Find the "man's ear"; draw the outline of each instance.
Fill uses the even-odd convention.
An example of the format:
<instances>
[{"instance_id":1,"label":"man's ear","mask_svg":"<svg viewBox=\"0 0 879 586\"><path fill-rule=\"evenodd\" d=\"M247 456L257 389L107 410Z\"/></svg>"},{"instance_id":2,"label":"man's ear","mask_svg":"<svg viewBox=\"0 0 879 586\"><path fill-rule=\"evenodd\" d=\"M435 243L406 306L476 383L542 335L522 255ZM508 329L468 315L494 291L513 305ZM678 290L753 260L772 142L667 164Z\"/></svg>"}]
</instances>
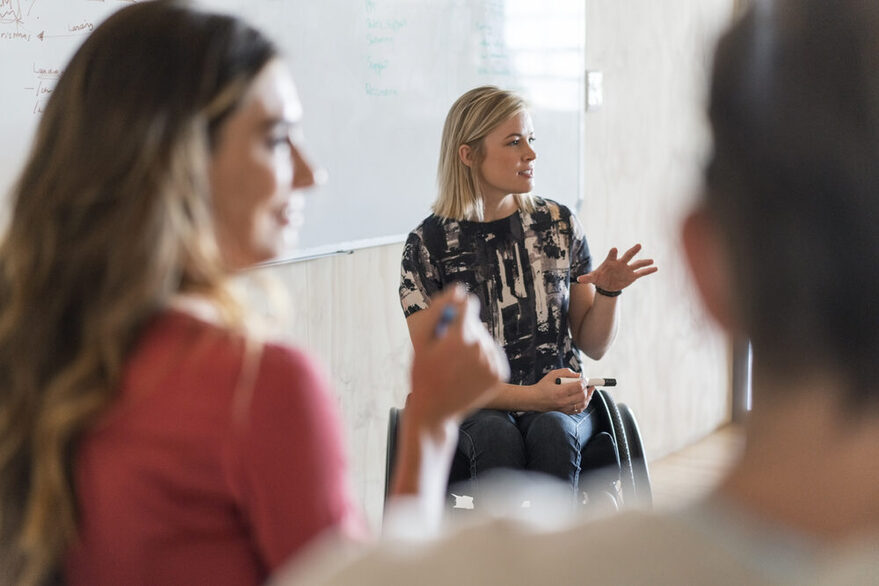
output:
<instances>
[{"instance_id":1,"label":"man's ear","mask_svg":"<svg viewBox=\"0 0 879 586\"><path fill-rule=\"evenodd\" d=\"M734 315L734 302L732 269L728 247L717 224L706 209L699 207L688 214L682 224L682 242L688 265L704 306L713 319L724 329L731 334L739 334L738 325Z\"/></svg>"},{"instance_id":2,"label":"man's ear","mask_svg":"<svg viewBox=\"0 0 879 586\"><path fill-rule=\"evenodd\" d=\"M464 165L468 167L472 167L474 163L473 156L473 151L471 147L466 144L461 144L458 149L458 154L461 161Z\"/></svg>"}]
</instances>

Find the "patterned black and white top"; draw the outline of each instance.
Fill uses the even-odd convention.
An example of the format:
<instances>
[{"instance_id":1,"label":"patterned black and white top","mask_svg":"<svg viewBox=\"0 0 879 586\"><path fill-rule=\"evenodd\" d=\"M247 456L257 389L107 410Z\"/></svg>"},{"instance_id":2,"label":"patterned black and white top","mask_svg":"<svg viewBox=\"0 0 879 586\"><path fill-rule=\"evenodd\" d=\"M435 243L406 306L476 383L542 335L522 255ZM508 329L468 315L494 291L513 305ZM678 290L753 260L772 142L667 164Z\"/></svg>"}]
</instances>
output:
<instances>
[{"instance_id":1,"label":"patterned black and white top","mask_svg":"<svg viewBox=\"0 0 879 586\"><path fill-rule=\"evenodd\" d=\"M401 303L406 317L428 306L429 299L450 283L461 282L480 299L481 305L481 320L494 338L504 348L511 367L510 382L514 384L534 384L549 370L566 367L581 372L581 356L572 339L568 316L571 280L591 271L591 258L581 224L568 208L551 200L535 197L535 211L531 214L520 211L506 218L489 222L455 221L431 215L409 234L402 258L400 292Z\"/></svg>"}]
</instances>

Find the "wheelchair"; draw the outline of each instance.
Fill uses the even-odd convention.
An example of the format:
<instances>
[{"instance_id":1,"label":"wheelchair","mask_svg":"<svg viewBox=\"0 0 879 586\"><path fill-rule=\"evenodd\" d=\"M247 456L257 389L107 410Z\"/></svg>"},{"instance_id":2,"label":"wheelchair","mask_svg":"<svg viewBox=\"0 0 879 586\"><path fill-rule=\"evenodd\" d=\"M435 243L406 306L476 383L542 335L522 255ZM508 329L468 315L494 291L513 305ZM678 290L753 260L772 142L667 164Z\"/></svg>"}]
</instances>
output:
<instances>
[{"instance_id":1,"label":"wheelchair","mask_svg":"<svg viewBox=\"0 0 879 586\"><path fill-rule=\"evenodd\" d=\"M581 474L597 467L609 464L619 467L619 481L616 492L621 501L620 508L631 507L650 508L652 504L652 495L648 465L645 458L641 436L636 419L631 409L623 403L617 404L604 389L596 389L590 402L595 407L599 422L597 430L581 450ZM389 412L385 475L385 501L389 494L396 456L398 430L403 410L392 406ZM469 477L469 463L467 457L460 451L455 452L449 475L449 486ZM602 454L595 446L601 443L608 445L616 453L609 459L605 448Z\"/></svg>"}]
</instances>

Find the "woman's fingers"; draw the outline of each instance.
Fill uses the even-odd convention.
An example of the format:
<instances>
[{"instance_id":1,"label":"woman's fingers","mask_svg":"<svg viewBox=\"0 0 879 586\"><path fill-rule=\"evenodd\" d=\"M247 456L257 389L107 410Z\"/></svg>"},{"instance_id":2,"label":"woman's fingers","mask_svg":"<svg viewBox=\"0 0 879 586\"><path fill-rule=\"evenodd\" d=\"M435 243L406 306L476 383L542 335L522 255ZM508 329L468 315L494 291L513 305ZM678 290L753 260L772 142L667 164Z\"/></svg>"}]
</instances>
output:
<instances>
[{"instance_id":1,"label":"woman's fingers","mask_svg":"<svg viewBox=\"0 0 879 586\"><path fill-rule=\"evenodd\" d=\"M582 394L577 395L576 399L572 404L573 412L578 413L584 411L590 402L595 389L596 388L592 386L590 386L585 389Z\"/></svg>"},{"instance_id":2,"label":"woman's fingers","mask_svg":"<svg viewBox=\"0 0 879 586\"><path fill-rule=\"evenodd\" d=\"M585 399L586 392L574 382L568 383L560 396L560 404L564 405L569 404L575 404Z\"/></svg>"},{"instance_id":3,"label":"woman's fingers","mask_svg":"<svg viewBox=\"0 0 879 586\"><path fill-rule=\"evenodd\" d=\"M619 290L626 287L636 280L657 271L658 267L654 266L654 259L641 259L633 261L634 256L643 249L641 244L636 244L625 252L621 257L617 260L617 248L611 248L606 260L598 267L589 273L577 277L576 282L582 284L592 284L608 290Z\"/></svg>"},{"instance_id":4,"label":"woman's fingers","mask_svg":"<svg viewBox=\"0 0 879 586\"><path fill-rule=\"evenodd\" d=\"M499 382L508 379L509 370L505 355L479 321L479 301L459 287L450 287L440 295L436 296L427 311L432 312L429 330L422 332L415 347L411 375L412 393L419 395L419 402L428 420L436 422L451 416L458 416L490 399Z\"/></svg>"},{"instance_id":5,"label":"woman's fingers","mask_svg":"<svg viewBox=\"0 0 879 586\"><path fill-rule=\"evenodd\" d=\"M623 263L627 263L640 251L642 247L640 243L633 245L629 250L628 249L620 259Z\"/></svg>"},{"instance_id":6,"label":"woman's fingers","mask_svg":"<svg viewBox=\"0 0 879 586\"><path fill-rule=\"evenodd\" d=\"M652 274L658 271L658 267L652 267L639 270L634 273L636 279L640 278L647 275Z\"/></svg>"}]
</instances>

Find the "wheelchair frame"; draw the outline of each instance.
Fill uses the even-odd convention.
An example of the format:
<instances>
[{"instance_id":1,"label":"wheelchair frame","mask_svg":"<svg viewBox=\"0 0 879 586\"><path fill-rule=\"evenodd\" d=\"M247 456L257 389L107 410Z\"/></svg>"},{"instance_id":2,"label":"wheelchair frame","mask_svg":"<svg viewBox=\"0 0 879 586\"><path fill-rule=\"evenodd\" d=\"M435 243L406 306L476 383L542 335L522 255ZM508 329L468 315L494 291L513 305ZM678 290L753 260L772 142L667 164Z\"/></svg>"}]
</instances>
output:
<instances>
[{"instance_id":1,"label":"wheelchair frame","mask_svg":"<svg viewBox=\"0 0 879 586\"><path fill-rule=\"evenodd\" d=\"M606 390L596 389L593 395L592 402L597 408L600 425L596 433L607 431L615 441L620 461L620 487L623 501L622 506L634 506L650 508L652 504L652 495L648 465L644 455L642 439L635 416L631 409L623 403L617 404ZM385 474L385 501L388 497L396 458L397 438L402 409L392 406L389 411ZM456 458L464 455L457 453Z\"/></svg>"}]
</instances>

